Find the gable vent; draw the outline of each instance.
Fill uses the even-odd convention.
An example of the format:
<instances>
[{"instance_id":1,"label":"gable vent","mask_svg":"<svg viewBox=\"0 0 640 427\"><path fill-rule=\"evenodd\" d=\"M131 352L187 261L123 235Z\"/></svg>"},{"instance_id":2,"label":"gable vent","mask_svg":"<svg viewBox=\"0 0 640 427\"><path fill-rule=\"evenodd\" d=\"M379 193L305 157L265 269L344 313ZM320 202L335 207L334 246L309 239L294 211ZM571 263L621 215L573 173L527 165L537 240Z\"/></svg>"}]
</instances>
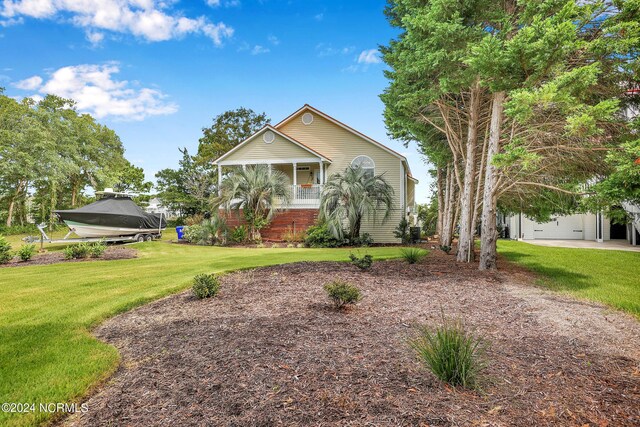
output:
<instances>
[{"instance_id":1,"label":"gable vent","mask_svg":"<svg viewBox=\"0 0 640 427\"><path fill-rule=\"evenodd\" d=\"M268 144L272 143L275 139L275 134L271 131L266 131L263 135L263 141Z\"/></svg>"},{"instance_id":2,"label":"gable vent","mask_svg":"<svg viewBox=\"0 0 640 427\"><path fill-rule=\"evenodd\" d=\"M314 118L312 114L307 112L308 113L303 114L302 119L303 124L308 125L310 125L313 121Z\"/></svg>"}]
</instances>

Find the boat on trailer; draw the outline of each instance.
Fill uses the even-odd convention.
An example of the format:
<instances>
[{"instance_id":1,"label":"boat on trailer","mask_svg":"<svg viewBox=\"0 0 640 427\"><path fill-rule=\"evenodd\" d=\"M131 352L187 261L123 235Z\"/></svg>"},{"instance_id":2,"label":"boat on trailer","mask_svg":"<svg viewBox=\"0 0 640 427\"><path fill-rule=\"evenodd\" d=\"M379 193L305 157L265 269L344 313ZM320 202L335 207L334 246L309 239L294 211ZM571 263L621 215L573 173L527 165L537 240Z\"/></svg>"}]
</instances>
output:
<instances>
[{"instance_id":1,"label":"boat on trailer","mask_svg":"<svg viewBox=\"0 0 640 427\"><path fill-rule=\"evenodd\" d=\"M71 210L58 210L53 212L69 227L70 231L83 238L98 238L136 236L146 236L150 238L160 235L166 227L166 219L161 215L147 213L134 203L130 194L115 192L109 188L102 192L95 192L99 199L95 202L80 208Z\"/></svg>"}]
</instances>

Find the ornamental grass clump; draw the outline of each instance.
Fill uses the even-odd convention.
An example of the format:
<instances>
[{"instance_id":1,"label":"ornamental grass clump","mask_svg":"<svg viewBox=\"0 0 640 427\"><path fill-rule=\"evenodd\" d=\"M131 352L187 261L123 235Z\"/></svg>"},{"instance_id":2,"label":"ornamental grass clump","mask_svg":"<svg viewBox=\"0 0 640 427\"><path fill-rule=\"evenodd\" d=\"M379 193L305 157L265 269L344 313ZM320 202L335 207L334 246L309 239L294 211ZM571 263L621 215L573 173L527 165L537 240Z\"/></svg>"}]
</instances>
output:
<instances>
[{"instance_id":1,"label":"ornamental grass clump","mask_svg":"<svg viewBox=\"0 0 640 427\"><path fill-rule=\"evenodd\" d=\"M407 263L412 264L418 263L420 261L426 256L428 252L424 250L417 248L405 248L401 250L401 256Z\"/></svg>"},{"instance_id":2,"label":"ornamental grass clump","mask_svg":"<svg viewBox=\"0 0 640 427\"><path fill-rule=\"evenodd\" d=\"M471 389L478 389L482 372L486 366L486 346L482 339L466 330L462 321L443 319L443 325L433 328L426 326L417 327L418 332L417 337L409 340L409 344L413 349L422 363L440 380L454 386L460 386Z\"/></svg>"},{"instance_id":3,"label":"ornamental grass clump","mask_svg":"<svg viewBox=\"0 0 640 427\"><path fill-rule=\"evenodd\" d=\"M329 298L333 303L336 309L340 309L344 308L348 305L353 305L362 299L361 291L357 287L347 282L341 281L335 281L325 285L324 288Z\"/></svg>"},{"instance_id":4,"label":"ornamental grass clump","mask_svg":"<svg viewBox=\"0 0 640 427\"><path fill-rule=\"evenodd\" d=\"M213 297L219 292L220 286L220 281L218 276L211 274L200 274L195 276L193 281L192 290L194 294L198 299L202 299L206 298Z\"/></svg>"}]
</instances>

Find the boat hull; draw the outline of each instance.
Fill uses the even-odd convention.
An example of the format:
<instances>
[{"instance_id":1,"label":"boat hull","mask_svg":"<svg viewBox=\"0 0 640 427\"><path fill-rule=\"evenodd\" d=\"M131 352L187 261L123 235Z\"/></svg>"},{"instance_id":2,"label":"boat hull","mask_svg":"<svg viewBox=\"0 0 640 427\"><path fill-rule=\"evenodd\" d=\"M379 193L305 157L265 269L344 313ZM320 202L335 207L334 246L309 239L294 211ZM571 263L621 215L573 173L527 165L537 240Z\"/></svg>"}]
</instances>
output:
<instances>
[{"instance_id":1,"label":"boat hull","mask_svg":"<svg viewBox=\"0 0 640 427\"><path fill-rule=\"evenodd\" d=\"M132 236L138 234L150 234L159 233L163 229L134 228L101 225L85 224L74 221L65 220L64 223L80 237L92 238L109 237Z\"/></svg>"}]
</instances>

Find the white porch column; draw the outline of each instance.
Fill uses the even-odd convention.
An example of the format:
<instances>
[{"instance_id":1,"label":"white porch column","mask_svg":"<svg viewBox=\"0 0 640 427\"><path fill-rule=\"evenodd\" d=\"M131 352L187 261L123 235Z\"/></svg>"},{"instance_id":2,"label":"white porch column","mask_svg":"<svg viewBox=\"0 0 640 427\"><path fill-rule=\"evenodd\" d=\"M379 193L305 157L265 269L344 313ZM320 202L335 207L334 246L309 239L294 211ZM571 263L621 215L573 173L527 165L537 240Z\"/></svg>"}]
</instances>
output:
<instances>
[{"instance_id":1,"label":"white porch column","mask_svg":"<svg viewBox=\"0 0 640 427\"><path fill-rule=\"evenodd\" d=\"M321 159L319 163L320 169L320 183L321 185L324 184L324 166L322 161Z\"/></svg>"},{"instance_id":2,"label":"white porch column","mask_svg":"<svg viewBox=\"0 0 640 427\"><path fill-rule=\"evenodd\" d=\"M293 185L296 186L297 184L297 163L294 162L293 165Z\"/></svg>"},{"instance_id":3,"label":"white porch column","mask_svg":"<svg viewBox=\"0 0 640 427\"><path fill-rule=\"evenodd\" d=\"M217 165L218 181L218 195L221 196L221 192L222 176L222 169L221 165Z\"/></svg>"},{"instance_id":4,"label":"white porch column","mask_svg":"<svg viewBox=\"0 0 640 427\"><path fill-rule=\"evenodd\" d=\"M242 167L243 171L246 171L246 164L243 164Z\"/></svg>"},{"instance_id":5,"label":"white porch column","mask_svg":"<svg viewBox=\"0 0 640 427\"><path fill-rule=\"evenodd\" d=\"M268 166L268 172L270 176L272 173L272 164L269 163Z\"/></svg>"},{"instance_id":6,"label":"white porch column","mask_svg":"<svg viewBox=\"0 0 640 427\"><path fill-rule=\"evenodd\" d=\"M631 244L634 246L638 245L637 239L636 237L637 229L634 222L632 222L631 227Z\"/></svg>"}]
</instances>

